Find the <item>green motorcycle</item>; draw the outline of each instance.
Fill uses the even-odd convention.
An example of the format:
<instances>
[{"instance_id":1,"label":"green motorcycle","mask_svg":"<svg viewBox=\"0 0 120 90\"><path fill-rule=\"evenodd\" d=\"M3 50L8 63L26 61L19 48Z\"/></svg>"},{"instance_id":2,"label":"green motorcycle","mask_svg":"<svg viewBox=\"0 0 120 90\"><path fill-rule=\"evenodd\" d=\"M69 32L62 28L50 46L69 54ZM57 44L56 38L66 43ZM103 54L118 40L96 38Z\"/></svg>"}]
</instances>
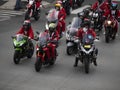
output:
<instances>
[{"instance_id":1,"label":"green motorcycle","mask_svg":"<svg viewBox=\"0 0 120 90\"><path fill-rule=\"evenodd\" d=\"M31 58L33 56L34 50L34 46L32 42L27 36L20 34L19 34L15 36L12 36L14 49L15 49L13 60L15 64L19 64L21 58L28 57L26 58Z\"/></svg>"}]
</instances>

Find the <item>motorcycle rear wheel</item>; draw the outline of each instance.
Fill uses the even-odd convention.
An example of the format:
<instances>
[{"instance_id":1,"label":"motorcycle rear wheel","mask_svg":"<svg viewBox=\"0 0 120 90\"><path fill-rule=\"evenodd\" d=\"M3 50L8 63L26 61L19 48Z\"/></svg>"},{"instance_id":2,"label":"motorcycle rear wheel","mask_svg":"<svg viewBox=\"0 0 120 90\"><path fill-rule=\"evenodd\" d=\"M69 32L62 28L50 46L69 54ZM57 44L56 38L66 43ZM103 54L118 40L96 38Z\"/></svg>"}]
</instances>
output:
<instances>
[{"instance_id":1,"label":"motorcycle rear wheel","mask_svg":"<svg viewBox=\"0 0 120 90\"><path fill-rule=\"evenodd\" d=\"M37 22L39 20L40 16L40 11L36 11L35 14L34 18Z\"/></svg>"},{"instance_id":2,"label":"motorcycle rear wheel","mask_svg":"<svg viewBox=\"0 0 120 90\"><path fill-rule=\"evenodd\" d=\"M30 15L29 11L28 10L25 14L25 20L29 20L30 18L29 14Z\"/></svg>"}]
</instances>

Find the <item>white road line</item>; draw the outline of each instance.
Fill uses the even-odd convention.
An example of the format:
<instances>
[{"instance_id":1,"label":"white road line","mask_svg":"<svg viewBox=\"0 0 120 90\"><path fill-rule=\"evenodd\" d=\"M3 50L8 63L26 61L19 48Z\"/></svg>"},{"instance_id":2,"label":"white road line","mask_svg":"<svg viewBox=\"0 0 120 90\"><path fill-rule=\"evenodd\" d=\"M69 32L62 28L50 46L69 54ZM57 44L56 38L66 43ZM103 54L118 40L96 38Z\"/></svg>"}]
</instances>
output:
<instances>
[{"instance_id":1,"label":"white road line","mask_svg":"<svg viewBox=\"0 0 120 90\"><path fill-rule=\"evenodd\" d=\"M72 11L71 14L76 14L83 11L83 9L90 7L90 5L86 5L84 6Z\"/></svg>"},{"instance_id":2,"label":"white road line","mask_svg":"<svg viewBox=\"0 0 120 90\"><path fill-rule=\"evenodd\" d=\"M9 16L3 16L5 17L1 16L0 17L0 21L3 21L11 19L10 18Z\"/></svg>"}]
</instances>

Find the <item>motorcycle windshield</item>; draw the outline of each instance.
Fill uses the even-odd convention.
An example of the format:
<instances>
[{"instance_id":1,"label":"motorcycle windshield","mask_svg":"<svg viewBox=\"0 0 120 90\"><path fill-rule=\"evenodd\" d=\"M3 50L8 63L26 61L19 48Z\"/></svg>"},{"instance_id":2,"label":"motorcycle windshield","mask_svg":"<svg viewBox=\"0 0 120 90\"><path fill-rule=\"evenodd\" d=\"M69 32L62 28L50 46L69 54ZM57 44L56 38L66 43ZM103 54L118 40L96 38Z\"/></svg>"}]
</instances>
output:
<instances>
[{"instance_id":1,"label":"motorcycle windshield","mask_svg":"<svg viewBox=\"0 0 120 90\"><path fill-rule=\"evenodd\" d=\"M81 22L82 22L80 18L76 17L74 17L71 24L71 28L78 28L76 29L80 28Z\"/></svg>"},{"instance_id":2,"label":"motorcycle windshield","mask_svg":"<svg viewBox=\"0 0 120 90\"><path fill-rule=\"evenodd\" d=\"M45 32L41 32L39 36L39 38L38 42L39 46L43 46L47 44L47 42L48 34Z\"/></svg>"},{"instance_id":3,"label":"motorcycle windshield","mask_svg":"<svg viewBox=\"0 0 120 90\"><path fill-rule=\"evenodd\" d=\"M77 34L78 29L74 28L70 28L69 31L69 35L72 37L76 36Z\"/></svg>"},{"instance_id":4,"label":"motorcycle windshield","mask_svg":"<svg viewBox=\"0 0 120 90\"><path fill-rule=\"evenodd\" d=\"M54 10L56 9L51 9L48 14L47 17L48 22L56 23L56 22L58 19L58 11Z\"/></svg>"},{"instance_id":5,"label":"motorcycle windshield","mask_svg":"<svg viewBox=\"0 0 120 90\"><path fill-rule=\"evenodd\" d=\"M92 44L94 40L93 36L90 34L84 34L83 36L82 43L85 44Z\"/></svg>"},{"instance_id":6,"label":"motorcycle windshield","mask_svg":"<svg viewBox=\"0 0 120 90\"><path fill-rule=\"evenodd\" d=\"M18 34L17 36L16 34L16 41L19 42L23 40L24 40L24 36L22 34Z\"/></svg>"}]
</instances>

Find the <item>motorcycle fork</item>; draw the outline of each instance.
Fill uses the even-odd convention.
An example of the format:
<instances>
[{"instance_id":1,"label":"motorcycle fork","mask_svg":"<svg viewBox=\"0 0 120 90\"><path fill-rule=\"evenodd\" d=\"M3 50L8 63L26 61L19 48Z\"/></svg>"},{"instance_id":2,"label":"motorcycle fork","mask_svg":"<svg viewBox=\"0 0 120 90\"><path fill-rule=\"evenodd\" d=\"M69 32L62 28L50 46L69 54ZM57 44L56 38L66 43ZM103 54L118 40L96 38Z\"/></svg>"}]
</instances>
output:
<instances>
[{"instance_id":1,"label":"motorcycle fork","mask_svg":"<svg viewBox=\"0 0 120 90\"><path fill-rule=\"evenodd\" d=\"M45 53L41 54L38 50L37 55L37 57L40 57L43 63L45 60Z\"/></svg>"}]
</instances>

